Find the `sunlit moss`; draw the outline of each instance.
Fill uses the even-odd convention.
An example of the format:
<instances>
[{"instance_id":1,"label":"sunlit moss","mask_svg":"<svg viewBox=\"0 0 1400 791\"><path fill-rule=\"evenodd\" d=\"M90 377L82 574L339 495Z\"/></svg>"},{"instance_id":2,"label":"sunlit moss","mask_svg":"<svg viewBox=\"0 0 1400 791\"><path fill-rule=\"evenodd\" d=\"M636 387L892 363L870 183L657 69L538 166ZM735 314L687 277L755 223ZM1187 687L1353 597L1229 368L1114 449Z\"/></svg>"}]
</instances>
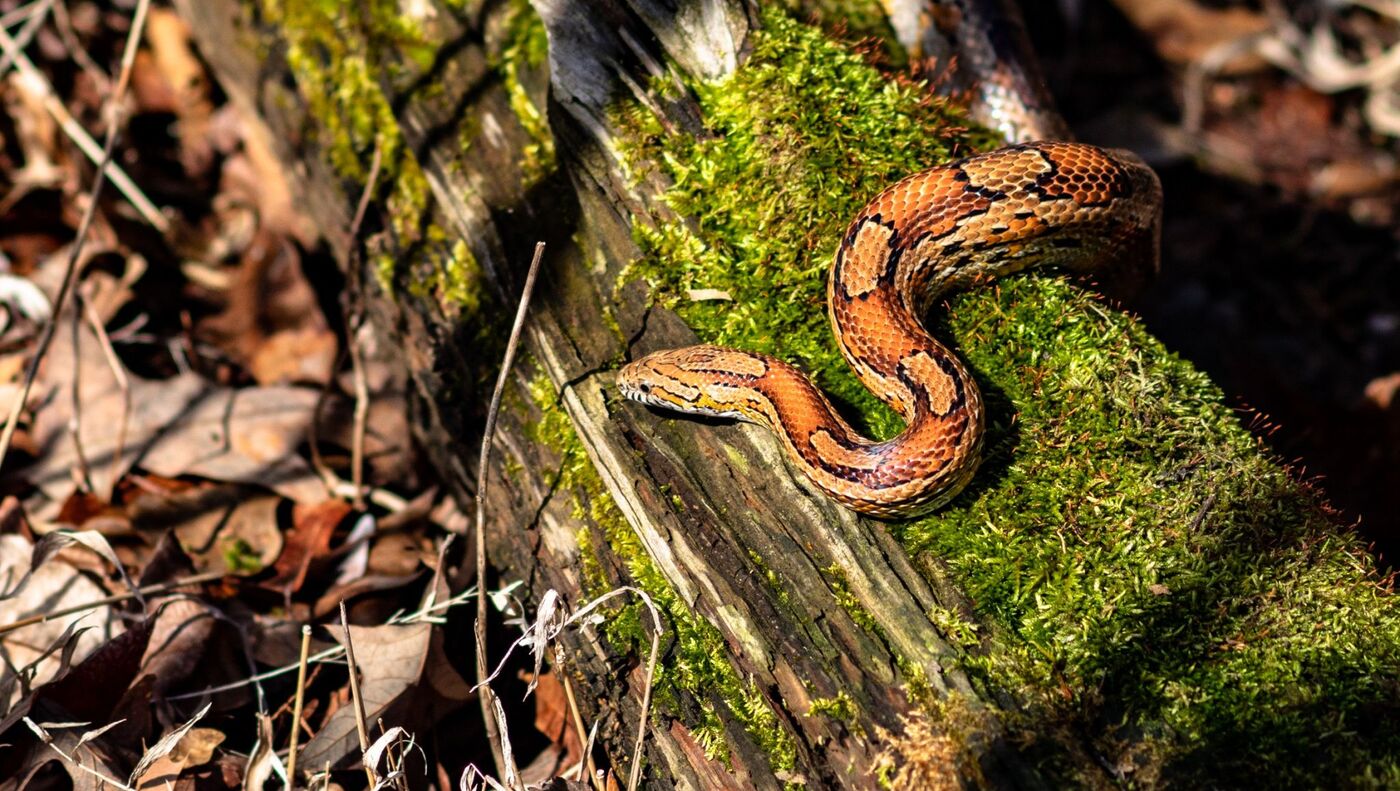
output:
<instances>
[{"instance_id":1,"label":"sunlit moss","mask_svg":"<svg viewBox=\"0 0 1400 791\"><path fill-rule=\"evenodd\" d=\"M531 141L522 148L522 169L527 185L537 182L556 169L556 159L553 136L544 113L533 101L522 81L522 69L539 69L545 65L548 53L548 40L543 22L526 0L515 0L511 5L506 46L500 57L499 69L507 91L511 109Z\"/></svg>"}]
</instances>

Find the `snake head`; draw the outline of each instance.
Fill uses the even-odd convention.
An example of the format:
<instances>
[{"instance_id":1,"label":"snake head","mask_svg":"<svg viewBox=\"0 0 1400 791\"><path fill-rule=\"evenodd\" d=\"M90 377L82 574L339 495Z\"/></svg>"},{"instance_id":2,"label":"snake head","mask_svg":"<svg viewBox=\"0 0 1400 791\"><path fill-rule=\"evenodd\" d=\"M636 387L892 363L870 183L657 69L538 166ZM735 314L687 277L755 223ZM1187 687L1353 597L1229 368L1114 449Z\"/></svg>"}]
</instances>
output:
<instances>
[{"instance_id":1,"label":"snake head","mask_svg":"<svg viewBox=\"0 0 1400 791\"><path fill-rule=\"evenodd\" d=\"M755 419L741 407L739 391L751 387L767 373L769 361L759 355L711 346L701 345L655 352L628 364L619 371L616 382L623 397L651 406L691 414L730 418Z\"/></svg>"}]
</instances>

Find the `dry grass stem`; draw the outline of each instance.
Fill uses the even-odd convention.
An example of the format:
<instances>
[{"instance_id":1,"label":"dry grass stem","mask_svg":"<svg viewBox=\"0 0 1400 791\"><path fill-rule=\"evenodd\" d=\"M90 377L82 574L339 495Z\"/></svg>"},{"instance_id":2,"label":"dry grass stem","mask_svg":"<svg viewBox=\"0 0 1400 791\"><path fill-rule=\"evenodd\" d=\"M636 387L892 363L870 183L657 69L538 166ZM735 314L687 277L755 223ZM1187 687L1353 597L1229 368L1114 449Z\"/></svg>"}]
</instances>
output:
<instances>
[{"instance_id":1,"label":"dry grass stem","mask_svg":"<svg viewBox=\"0 0 1400 791\"><path fill-rule=\"evenodd\" d=\"M364 508L363 474L364 468L364 447L370 403L367 378L360 341L360 331L364 323L363 290L357 284L350 290L352 303L350 320L347 324L347 343L351 361L355 395L353 422L351 474L354 493L353 505L360 510ZM382 163L382 148L376 146L367 180L350 227L351 249L358 250L352 241L357 238L370 202ZM351 267L358 281L358 264Z\"/></svg>"},{"instance_id":2,"label":"dry grass stem","mask_svg":"<svg viewBox=\"0 0 1400 791\"><path fill-rule=\"evenodd\" d=\"M349 681L355 714L356 726L363 766L368 782L369 789L376 788L376 779L374 769L363 758L369 747L363 702L361 695L358 677L358 670L353 651L353 643L349 626L344 601L340 601L340 618L345 637L345 649L349 672Z\"/></svg>"},{"instance_id":3,"label":"dry grass stem","mask_svg":"<svg viewBox=\"0 0 1400 791\"><path fill-rule=\"evenodd\" d=\"M5 75L15 63L16 53L27 47L46 19L54 4L54 0L41 0L41 2L34 3L16 10L0 21L0 30L6 29L20 19L25 19L25 24L13 38L14 50L8 49L0 56L0 76Z\"/></svg>"},{"instance_id":4,"label":"dry grass stem","mask_svg":"<svg viewBox=\"0 0 1400 791\"><path fill-rule=\"evenodd\" d=\"M111 486L115 487L122 470L121 461L124 452L131 406L130 383L124 367L102 322L85 299L80 293L77 298L92 329L98 340L109 368L118 385L122 401L122 408L109 476ZM100 493L104 499L109 499L111 491Z\"/></svg>"},{"instance_id":5,"label":"dry grass stem","mask_svg":"<svg viewBox=\"0 0 1400 791\"><path fill-rule=\"evenodd\" d=\"M0 626L0 636L31 625L42 623L77 613L146 596L164 593L184 587L216 581L226 576L223 572L208 572L163 583L147 585L123 594L117 594L85 603L34 615Z\"/></svg>"},{"instance_id":6,"label":"dry grass stem","mask_svg":"<svg viewBox=\"0 0 1400 791\"><path fill-rule=\"evenodd\" d=\"M348 498L357 509L364 508L363 461L363 445L368 413L368 392L362 357L358 343L358 332L362 322L362 311L360 307L359 247L355 245L377 183L382 163L382 149L376 146L356 210L346 234L349 247L346 266L350 281L346 290L354 302L346 310L346 348L336 362L335 370L339 370L347 354L351 360L356 395L352 441L352 481L347 483L327 465L319 450L318 433L319 419L336 378L331 377L323 384L308 427L308 441L312 466L322 480L330 496Z\"/></svg>"},{"instance_id":7,"label":"dry grass stem","mask_svg":"<svg viewBox=\"0 0 1400 791\"><path fill-rule=\"evenodd\" d=\"M287 767L287 791L292 791L295 784L299 740L303 707L311 632L310 625L303 625L301 629L301 637L297 684L293 708L291 734L289 740Z\"/></svg>"},{"instance_id":8,"label":"dry grass stem","mask_svg":"<svg viewBox=\"0 0 1400 791\"><path fill-rule=\"evenodd\" d=\"M585 771L589 782L598 791L604 791L602 784L596 776L595 767L591 752L591 740L584 726L571 682L564 669L563 653L561 649L555 648L554 666L565 692L571 718L581 746L588 745L590 749L586 750L580 762L580 771Z\"/></svg>"},{"instance_id":9,"label":"dry grass stem","mask_svg":"<svg viewBox=\"0 0 1400 791\"><path fill-rule=\"evenodd\" d=\"M94 492L90 466L81 439L81 418L82 414L81 389L83 367L81 357L80 327L81 321L81 306L70 313L71 332L70 330L72 375L72 384L69 391L70 403L70 414L68 424L69 435L74 446L77 465L76 474L79 491L90 493ZM82 303L80 294L75 302Z\"/></svg>"}]
</instances>

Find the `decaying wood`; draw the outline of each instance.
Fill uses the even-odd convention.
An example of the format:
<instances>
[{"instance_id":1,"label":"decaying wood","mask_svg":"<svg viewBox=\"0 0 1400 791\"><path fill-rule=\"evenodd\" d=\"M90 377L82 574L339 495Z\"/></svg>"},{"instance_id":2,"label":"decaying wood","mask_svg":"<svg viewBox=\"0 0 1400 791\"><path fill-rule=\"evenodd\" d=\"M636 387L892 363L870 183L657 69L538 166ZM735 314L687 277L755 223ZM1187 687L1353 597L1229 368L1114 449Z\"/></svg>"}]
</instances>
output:
<instances>
[{"instance_id":1,"label":"decaying wood","mask_svg":"<svg viewBox=\"0 0 1400 791\"><path fill-rule=\"evenodd\" d=\"M537 0L534 7L550 32L548 114L563 173L527 188L520 172L521 150L530 143L488 61L486 32L503 9L490 3L458 17L440 8L429 24L430 34L445 43L426 78L391 95L400 128L432 187L432 220L467 242L503 306L510 305L536 240L550 244L529 330L529 351L553 384L603 481L658 569L683 601L719 630L731 663L771 709L798 752L794 769L780 773L720 700L684 698L653 717L647 787L784 786L875 788L874 758L917 707L906 690L914 675L941 697L955 693L977 726L957 739L969 761L948 767L949 780L1011 787L1040 785L1035 772L1003 737L998 723L1007 702L976 689L957 668L959 652L929 620L931 610L970 611L934 562L916 567L884 527L836 507L792 477L774 440L747 426L707 427L657 419L610 396L611 368L631 354L694 342L694 336L675 315L649 305L640 287L613 293L621 269L637 255L631 224L667 218L655 183L633 184L613 154L612 102L640 101L677 128L700 130L700 109L686 98L661 98L644 89L666 64L694 77L721 77L741 63L753 11L738 1ZM303 103L292 91L280 30L234 0L186 0L182 7L228 93L247 111L264 119L278 153L299 173L303 203L342 262L354 243L345 236L357 190L328 166ZM628 559L614 555L598 527L555 487L560 459L531 439L529 409L503 412L490 500L489 552L503 579L521 579L534 597L553 587L576 606L584 596L578 535L586 531L604 569L620 581ZM399 291L373 296L374 318L405 347L419 392L421 437L464 500L469 498L476 373L490 364L458 337L460 317L431 296ZM570 670L589 718L601 719L605 749L615 765L627 763L641 693L642 669L591 631L567 637ZM708 706L723 719L729 763L707 759L689 729ZM849 699L850 717L808 716L815 701ZM393 255L447 255L446 249L404 246L384 235ZM534 99L544 107L546 74L523 75ZM843 596L852 596L877 627L859 623ZM460 143L464 129L482 130L465 149ZM620 334L601 319L615 315Z\"/></svg>"}]
</instances>

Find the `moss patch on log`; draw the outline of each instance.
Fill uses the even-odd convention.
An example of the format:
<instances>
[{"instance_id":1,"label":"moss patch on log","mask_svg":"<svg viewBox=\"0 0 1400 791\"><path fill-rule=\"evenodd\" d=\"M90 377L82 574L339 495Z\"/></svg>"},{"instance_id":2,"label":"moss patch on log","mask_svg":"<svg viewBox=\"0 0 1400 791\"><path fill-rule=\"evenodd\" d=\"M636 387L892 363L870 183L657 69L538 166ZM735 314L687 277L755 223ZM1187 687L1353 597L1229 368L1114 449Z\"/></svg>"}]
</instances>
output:
<instances>
[{"instance_id":1,"label":"moss patch on log","mask_svg":"<svg viewBox=\"0 0 1400 791\"><path fill-rule=\"evenodd\" d=\"M1163 348L1138 322L1061 278L1035 275L950 299L934 330L954 343L975 371L990 404L989 456L971 489L935 516L890 527L911 553L932 552L942 558L993 630L966 669L988 686L1012 690L1027 704L1018 728L1031 739L1060 739L1064 750L1077 751L1086 733L1104 763L1129 780L1241 784L1267 773L1272 784L1309 785L1331 777L1358 783L1400 783L1400 684L1400 607L1358 537L1335 522L1317 494L1259 446L1207 377ZM919 86L889 80L851 50L769 8L749 61L728 79L692 85L711 133L701 139L666 130L642 108L626 110L624 156L634 170L656 167L674 184L666 200L686 221L634 229L645 255L625 276L644 276L705 341L771 353L803 365L877 437L898 432L900 421L857 382L837 353L826 322L824 279L840 231L864 201L898 178L991 142ZM691 289L725 290L733 301L690 301ZM1054 777L1071 770L1050 758L1045 768Z\"/></svg>"},{"instance_id":2,"label":"moss patch on log","mask_svg":"<svg viewBox=\"0 0 1400 791\"><path fill-rule=\"evenodd\" d=\"M392 92L418 80L431 69L445 34L439 27L447 21L424 6L421 19L405 11L396 0L376 0L355 4L329 3L318 0L261 0L259 7L265 20L275 25L286 42L287 62L314 123L313 133L333 170L355 189L367 181L377 151L379 158L376 209L385 219L385 232L368 243L370 265L380 287L389 293L400 287L416 298L435 300L449 317L475 317L489 300L484 287L484 272L467 245L453 239L434 211L431 189L421 166L407 144L392 108ZM530 14L513 14L503 47L509 56L496 66L508 73L507 85L519 87L518 72L512 65L538 56L530 46ZM522 123L540 118L526 99L517 107L512 93L512 108L531 114ZM440 84L418 89L427 93L442 92Z\"/></svg>"},{"instance_id":3,"label":"moss patch on log","mask_svg":"<svg viewBox=\"0 0 1400 791\"><path fill-rule=\"evenodd\" d=\"M540 373L530 383L530 398L542 417L530 427L531 438L556 454L560 461L558 491L569 492L575 517L594 526L581 528L578 539L584 576L583 595L593 599L615 588L620 583L608 574L594 542L600 538L606 542L608 552L626 564L627 583L647 592L661 612L671 634L663 637L663 646L674 639L674 647L659 661L652 692L658 708L680 718L679 698L683 695L698 703L701 718L686 723L711 760L729 761L729 748L721 715L714 702L719 700L769 760L775 772L792 771L796 762L796 746L791 735L781 726L774 711L751 682L746 682L728 659L729 651L720 632L701 616L689 609L655 564L617 506L589 458L548 377ZM614 648L646 656L650 650L650 617L642 601L631 601L615 609L600 628Z\"/></svg>"}]
</instances>

